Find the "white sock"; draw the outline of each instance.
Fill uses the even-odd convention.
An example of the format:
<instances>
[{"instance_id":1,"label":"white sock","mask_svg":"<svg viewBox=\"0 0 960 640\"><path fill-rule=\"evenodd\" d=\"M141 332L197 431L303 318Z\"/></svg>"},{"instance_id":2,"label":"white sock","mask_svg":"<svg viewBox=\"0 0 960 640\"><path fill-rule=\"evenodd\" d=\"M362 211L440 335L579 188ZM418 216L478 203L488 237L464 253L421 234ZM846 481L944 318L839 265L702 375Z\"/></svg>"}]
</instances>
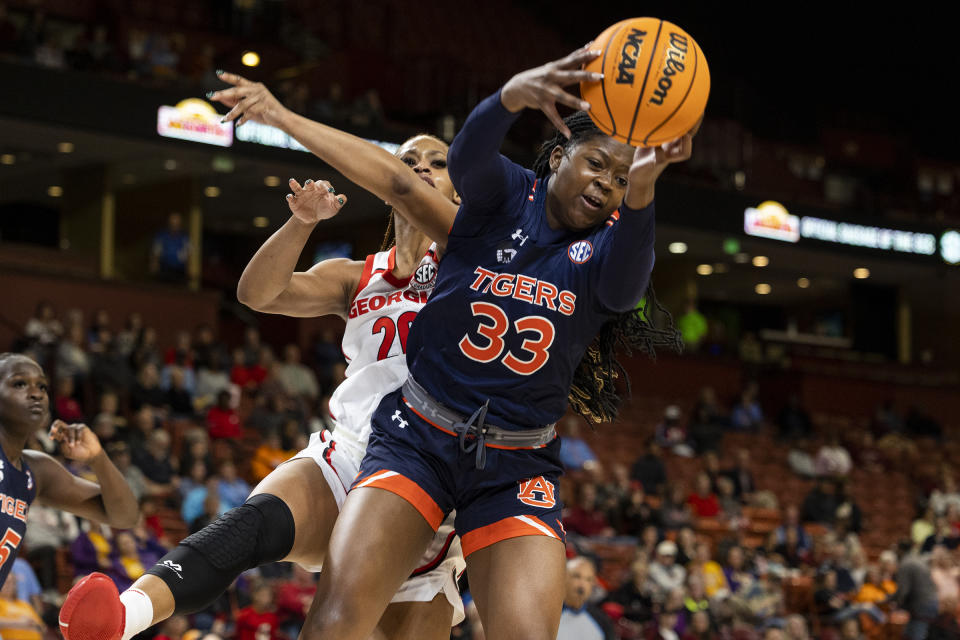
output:
<instances>
[{"instance_id":1,"label":"white sock","mask_svg":"<svg viewBox=\"0 0 960 640\"><path fill-rule=\"evenodd\" d=\"M120 594L120 600L125 610L125 620L123 634L121 640L129 640L134 636L150 627L154 613L152 602L144 592L138 589L131 588Z\"/></svg>"}]
</instances>

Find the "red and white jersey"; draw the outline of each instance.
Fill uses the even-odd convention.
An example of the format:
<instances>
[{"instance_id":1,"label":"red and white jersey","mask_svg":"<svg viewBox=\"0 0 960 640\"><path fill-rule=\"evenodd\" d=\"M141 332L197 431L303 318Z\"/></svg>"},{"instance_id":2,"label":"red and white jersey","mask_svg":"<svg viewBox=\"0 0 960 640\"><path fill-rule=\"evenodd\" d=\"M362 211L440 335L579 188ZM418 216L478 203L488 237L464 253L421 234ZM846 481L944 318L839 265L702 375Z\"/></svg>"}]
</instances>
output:
<instances>
[{"instance_id":1,"label":"red and white jersey","mask_svg":"<svg viewBox=\"0 0 960 640\"><path fill-rule=\"evenodd\" d=\"M432 291L436 280L438 264L435 244L431 246L409 279L400 281L392 275L396 248L367 257L361 278L351 303L342 343L342 350L348 362L345 381L337 387L329 403L331 413L336 422L334 438L342 449L347 449L358 466L365 452L370 432L370 420L381 399L401 386L408 376L405 354L406 341L410 326Z\"/></svg>"},{"instance_id":2,"label":"red and white jersey","mask_svg":"<svg viewBox=\"0 0 960 640\"><path fill-rule=\"evenodd\" d=\"M399 280L391 274L395 264L396 247L367 257L361 279L352 299L342 343L342 350L348 364L345 374L348 378L370 363L405 354L409 328L417 314L424 305L435 284L438 266L435 245L431 245L411 277L405 280Z\"/></svg>"}]
</instances>

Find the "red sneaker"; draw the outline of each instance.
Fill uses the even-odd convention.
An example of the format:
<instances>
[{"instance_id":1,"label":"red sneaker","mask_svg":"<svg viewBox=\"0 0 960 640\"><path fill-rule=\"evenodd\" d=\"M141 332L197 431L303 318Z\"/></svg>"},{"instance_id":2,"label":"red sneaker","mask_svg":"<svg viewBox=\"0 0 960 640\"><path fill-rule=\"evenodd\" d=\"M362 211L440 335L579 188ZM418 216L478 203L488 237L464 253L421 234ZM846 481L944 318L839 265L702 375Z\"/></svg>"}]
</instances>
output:
<instances>
[{"instance_id":1,"label":"red sneaker","mask_svg":"<svg viewBox=\"0 0 960 640\"><path fill-rule=\"evenodd\" d=\"M59 615L60 630L65 640L120 640L124 629L125 619L124 607L120 601L118 591L113 581L104 574L96 572L85 577L72 587L65 600Z\"/></svg>"}]
</instances>

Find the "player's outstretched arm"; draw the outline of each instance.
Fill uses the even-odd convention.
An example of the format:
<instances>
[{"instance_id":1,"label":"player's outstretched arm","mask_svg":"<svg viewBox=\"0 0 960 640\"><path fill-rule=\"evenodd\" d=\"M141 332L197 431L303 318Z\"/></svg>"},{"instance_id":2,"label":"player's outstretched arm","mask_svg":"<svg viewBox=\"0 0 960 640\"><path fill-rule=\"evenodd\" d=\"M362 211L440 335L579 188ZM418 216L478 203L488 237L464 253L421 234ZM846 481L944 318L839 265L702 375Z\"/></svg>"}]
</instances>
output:
<instances>
[{"instance_id":1,"label":"player's outstretched arm","mask_svg":"<svg viewBox=\"0 0 960 640\"><path fill-rule=\"evenodd\" d=\"M291 111L279 102L262 83L255 83L235 74L220 71L219 78L232 85L230 88L209 93L207 98L220 102L231 109L224 117L224 121L235 121L239 127L246 121L251 120L279 128L296 139L322 160L344 175L348 179L387 202L415 226L441 245L446 245L448 233L458 210L447 198L418 178L411 168L385 150L354 135L308 119Z\"/></svg>"},{"instance_id":2,"label":"player's outstretched arm","mask_svg":"<svg viewBox=\"0 0 960 640\"><path fill-rule=\"evenodd\" d=\"M73 475L59 462L45 453L29 450L23 452L36 476L37 486L37 499L42 503L116 528L125 529L135 527L140 515L137 500L122 474L115 466L102 448L96 435L84 424L68 424L56 419L50 427L50 437L60 443L62 454L68 458L88 465L96 474L98 483L94 483Z\"/></svg>"},{"instance_id":3,"label":"player's outstretched arm","mask_svg":"<svg viewBox=\"0 0 960 640\"><path fill-rule=\"evenodd\" d=\"M333 314L346 318L350 298L362 274L363 263L342 258L326 260L313 266L308 272L295 272L297 262L309 237L318 223L337 215L346 202L346 195L336 195L329 182L308 180L302 186L291 177L289 184L291 191L286 198L292 217L261 246L245 268L238 283L237 296L240 302L257 311L300 317L312 317Z\"/></svg>"},{"instance_id":4,"label":"player's outstretched arm","mask_svg":"<svg viewBox=\"0 0 960 640\"><path fill-rule=\"evenodd\" d=\"M524 108L539 108L569 137L569 131L557 112L556 102L575 108L589 108L588 103L564 91L563 87L581 81L595 81L601 79L601 74L581 70L580 66L596 57L596 53L584 47L559 60L517 74L504 85L499 92L485 99L474 109L453 141L448 156L449 175L462 201L474 213L499 214L503 202L519 190L517 167L498 152L504 137Z\"/></svg>"}]
</instances>

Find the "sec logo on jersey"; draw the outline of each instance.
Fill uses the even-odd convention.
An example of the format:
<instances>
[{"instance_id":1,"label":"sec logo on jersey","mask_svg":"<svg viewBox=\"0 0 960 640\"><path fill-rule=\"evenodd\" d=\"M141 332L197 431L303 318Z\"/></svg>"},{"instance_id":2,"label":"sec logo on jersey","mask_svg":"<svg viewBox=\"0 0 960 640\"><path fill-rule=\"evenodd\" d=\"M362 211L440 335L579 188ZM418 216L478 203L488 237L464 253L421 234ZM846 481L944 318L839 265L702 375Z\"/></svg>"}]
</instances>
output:
<instances>
[{"instance_id":1,"label":"sec logo on jersey","mask_svg":"<svg viewBox=\"0 0 960 640\"><path fill-rule=\"evenodd\" d=\"M432 289L434 285L437 273L437 268L435 264L427 262L420 265L414 274L409 286L415 290L422 291Z\"/></svg>"},{"instance_id":2,"label":"sec logo on jersey","mask_svg":"<svg viewBox=\"0 0 960 640\"><path fill-rule=\"evenodd\" d=\"M593 249L592 244L586 240L582 240L572 243L568 248L568 256L573 263L578 264L582 264L586 262L592 257Z\"/></svg>"}]
</instances>

